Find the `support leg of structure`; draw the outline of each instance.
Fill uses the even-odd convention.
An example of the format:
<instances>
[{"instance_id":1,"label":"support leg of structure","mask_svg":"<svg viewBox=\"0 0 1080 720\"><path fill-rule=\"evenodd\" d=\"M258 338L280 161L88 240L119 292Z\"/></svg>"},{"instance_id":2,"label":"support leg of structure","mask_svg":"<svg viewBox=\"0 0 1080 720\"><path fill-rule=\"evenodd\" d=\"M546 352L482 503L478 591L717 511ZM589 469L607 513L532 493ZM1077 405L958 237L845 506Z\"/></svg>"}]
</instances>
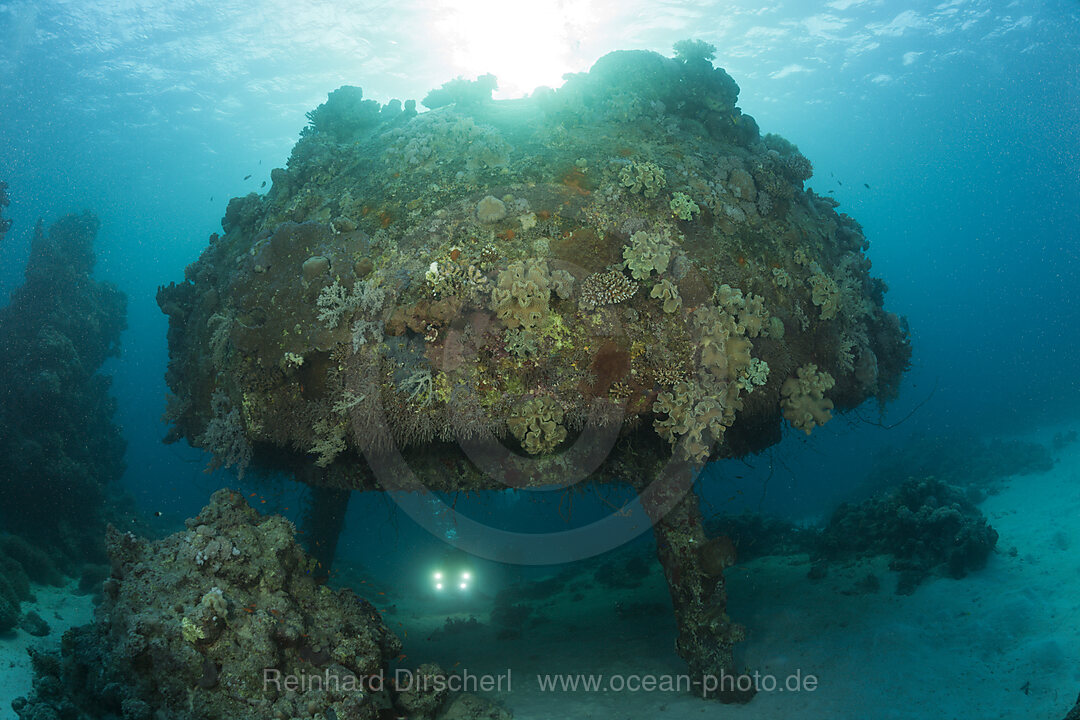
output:
<instances>
[{"instance_id":1,"label":"support leg of structure","mask_svg":"<svg viewBox=\"0 0 1080 720\"><path fill-rule=\"evenodd\" d=\"M694 693L726 702L748 702L754 694L751 678L734 669L733 646L745 638L742 627L732 622L726 613L726 595L722 570L725 564L717 559L717 545L708 541L702 528L699 500L692 486L696 468L687 466L670 479L662 490L643 501L652 521L659 558L668 583L678 629L676 652L687 663ZM665 514L660 508L673 501L673 505Z\"/></svg>"}]
</instances>

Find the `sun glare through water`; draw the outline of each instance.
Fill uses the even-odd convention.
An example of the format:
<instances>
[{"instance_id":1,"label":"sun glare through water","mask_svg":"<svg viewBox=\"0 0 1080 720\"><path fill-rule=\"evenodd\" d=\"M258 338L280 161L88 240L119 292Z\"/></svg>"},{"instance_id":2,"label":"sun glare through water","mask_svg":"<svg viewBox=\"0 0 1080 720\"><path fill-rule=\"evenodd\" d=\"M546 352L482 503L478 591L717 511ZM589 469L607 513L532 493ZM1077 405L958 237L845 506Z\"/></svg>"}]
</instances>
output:
<instances>
[{"instance_id":1,"label":"sun glare through water","mask_svg":"<svg viewBox=\"0 0 1080 720\"><path fill-rule=\"evenodd\" d=\"M444 39L451 72L471 79L481 74L490 73L498 77L499 89L494 93L497 98L521 97L540 86L559 87L565 73L581 69L572 61L579 45L596 19L590 2L569 3L564 0L543 0L536 2L505 3L498 0L440 0L431 16L433 34Z\"/></svg>"}]
</instances>

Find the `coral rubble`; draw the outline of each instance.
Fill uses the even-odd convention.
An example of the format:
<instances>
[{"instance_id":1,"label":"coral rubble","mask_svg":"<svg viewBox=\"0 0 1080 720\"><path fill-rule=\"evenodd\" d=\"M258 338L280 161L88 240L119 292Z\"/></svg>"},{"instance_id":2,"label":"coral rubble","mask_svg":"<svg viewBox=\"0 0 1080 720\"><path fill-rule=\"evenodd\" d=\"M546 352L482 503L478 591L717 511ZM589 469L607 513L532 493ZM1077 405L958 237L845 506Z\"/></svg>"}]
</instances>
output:
<instances>
[{"instance_id":1,"label":"coral rubble","mask_svg":"<svg viewBox=\"0 0 1080 720\"><path fill-rule=\"evenodd\" d=\"M427 487L444 492L503 486L505 479L480 471L459 447L478 438L502 441L535 464L522 483L545 484L566 468L559 454L617 420L618 437L606 460L590 476L601 482L654 471L657 462L691 463L758 452L779 440L784 417L805 432L872 397L893 398L910 356L906 324L883 308L885 285L871 276L860 225L804 186L812 167L793 144L774 135L761 136L755 120L737 107L738 85L713 64L708 44L683 43L673 59L642 51L613 52L560 87L514 101L491 100L494 78L452 81L424 101L433 111L419 114L395 101L381 108L356 88L336 90L313 113L285 168L273 170L271 191L230 201L219 234L180 280L160 289L157 302L169 316L171 440L182 438L215 453L221 463L265 462L300 473L315 464L325 471L306 475L317 482L353 490L386 488L376 470L384 454L399 449ZM715 623L689 653L732 640L739 632ZM691 604L716 594L713 580L677 594ZM671 563L697 563L695 553L671 553Z\"/></svg>"}]
</instances>

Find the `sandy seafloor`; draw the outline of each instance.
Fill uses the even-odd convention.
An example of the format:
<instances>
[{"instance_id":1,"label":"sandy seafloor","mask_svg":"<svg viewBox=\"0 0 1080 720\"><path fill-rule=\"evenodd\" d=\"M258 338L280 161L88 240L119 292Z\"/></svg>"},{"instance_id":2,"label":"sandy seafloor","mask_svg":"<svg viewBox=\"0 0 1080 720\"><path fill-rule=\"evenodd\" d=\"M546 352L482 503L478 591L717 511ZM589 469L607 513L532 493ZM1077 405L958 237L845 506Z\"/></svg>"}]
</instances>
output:
<instances>
[{"instance_id":1,"label":"sandy seafloor","mask_svg":"<svg viewBox=\"0 0 1080 720\"><path fill-rule=\"evenodd\" d=\"M542 610L548 621L526 628L519 639L497 642L490 631L476 633L472 650L461 634L438 642L425 639L444 617L411 616L407 607L398 603L398 619L412 628L405 649L411 663L435 658L447 668L496 673L512 669L513 693L493 694L521 720L563 717L627 720L654 718L827 719L953 718L1059 720L1072 708L1080 691L1080 442L1056 454L1058 461L1051 472L1005 479L1000 493L989 497L981 507L1001 536L986 568L961 580L930 578L908 597L894 594L897 575L887 569L887 559L831 568L824 581L810 582L807 556L759 558L728 570L729 614L749 630L740 658L748 667L783 678L800 670L818 677L816 691L760 693L746 706L729 706L668 692L541 692L536 674L565 673L660 675L685 672L673 648L675 630L660 569L655 564L646 584L636 590L616 591L598 586L566 589ZM620 619L612 608L618 603L662 603L668 612ZM852 589L870 571L880 577L881 589L875 594L859 594ZM575 604L567 597L576 591L586 596ZM1054 431L1027 439L1045 442Z\"/></svg>"},{"instance_id":2,"label":"sandy seafloor","mask_svg":"<svg viewBox=\"0 0 1080 720\"><path fill-rule=\"evenodd\" d=\"M673 649L675 630L660 569L654 562L641 587L613 591L583 574L536 604L519 637L499 640L483 609L475 613L483 627L449 635L438 632L448 616L405 595L380 597L389 626L405 640L404 667L435 660L454 672L512 674L512 692L486 693L506 706L520 720L564 717L627 720L654 718L836 719L951 718L1060 720L1075 701L1080 687L1080 442L1057 453L1057 464L1049 473L1009 478L981 506L1001 537L986 569L960 580L929 578L910 596L894 595L896 579L884 559L831 568L825 580L809 581L807 556L758 558L728 570L729 614L748 628L748 639L739 649L745 666L783 678L798 671L818 678L815 691L761 693L746 706L727 706L678 693L657 691L545 692L539 689L536 674L592 674L607 682L613 677L677 675L685 670ZM71 585L64 588L35 587L37 602L23 604L23 611L35 610L53 626L48 638L34 638L19 630L0 638L0 718L14 717L9 703L31 687L27 645L57 643L65 628L91 619L91 597L73 595ZM860 593L852 589L870 571L882 579L879 593ZM1044 441L1053 431L1029 439Z\"/></svg>"},{"instance_id":3,"label":"sandy seafloor","mask_svg":"<svg viewBox=\"0 0 1080 720\"><path fill-rule=\"evenodd\" d=\"M28 694L33 680L33 674L27 648L32 646L55 648L59 647L60 638L67 629L90 622L93 616L93 594L77 595L78 580L72 580L65 586L57 587L33 585L34 602L22 602L20 610L24 615L33 610L50 625L50 634L44 637L35 637L20 629L0 635L0 719L16 718L10 703L17 697Z\"/></svg>"}]
</instances>

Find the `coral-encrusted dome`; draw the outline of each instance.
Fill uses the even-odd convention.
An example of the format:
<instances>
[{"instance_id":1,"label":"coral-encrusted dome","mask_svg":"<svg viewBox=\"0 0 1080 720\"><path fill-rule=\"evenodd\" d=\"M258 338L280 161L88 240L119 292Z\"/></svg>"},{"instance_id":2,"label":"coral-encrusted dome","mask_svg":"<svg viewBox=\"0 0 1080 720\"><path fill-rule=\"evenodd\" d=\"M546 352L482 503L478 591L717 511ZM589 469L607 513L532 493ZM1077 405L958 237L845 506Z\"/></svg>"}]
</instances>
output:
<instances>
[{"instance_id":1,"label":"coral-encrusted dome","mask_svg":"<svg viewBox=\"0 0 1080 720\"><path fill-rule=\"evenodd\" d=\"M285 170L274 170L272 191L231 201L218 236L181 282L162 289L158 301L169 316L174 433L214 452L222 462L262 458L335 468L338 485L370 486L365 457L394 446L441 470L441 488L484 485L458 449L459 444L495 438L520 452L549 459L554 472L560 452L585 432L617 424L621 438L693 461L761 449L778 440L784 415L803 431L875 395L884 401L894 394L910 353L903 323L883 309L884 283L871 277L860 226L835 210L836 203L802 188L811 166L792 144L774 135L760 136L756 123L735 106L738 88L727 74L693 51L672 59L648 52L618 52L602 58L590 72L571 77L563 88L516 101L491 101L489 84L448 83L436 110L421 114L396 102L381 108L358 93L338 91L314 112Z\"/></svg>"}]
</instances>

